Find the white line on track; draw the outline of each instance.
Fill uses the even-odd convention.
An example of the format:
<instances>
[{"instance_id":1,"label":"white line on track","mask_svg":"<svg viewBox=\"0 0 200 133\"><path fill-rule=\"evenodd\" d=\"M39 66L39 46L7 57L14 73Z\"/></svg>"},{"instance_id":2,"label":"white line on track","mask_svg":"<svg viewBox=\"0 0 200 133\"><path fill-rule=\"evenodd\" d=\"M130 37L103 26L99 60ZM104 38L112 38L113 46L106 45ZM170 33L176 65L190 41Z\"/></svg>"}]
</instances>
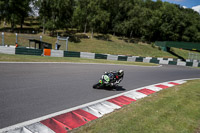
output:
<instances>
[{"instance_id":1,"label":"white line on track","mask_svg":"<svg viewBox=\"0 0 200 133\"><path fill-rule=\"evenodd\" d=\"M99 63L83 63L69 62L0 62L1 65L1 63L4 64L78 64L93 65L113 65L117 66L115 65L120 66L118 65L123 66L130 66L145 67L162 67L162 65L154 66L147 66L137 65L133 65L129 64L131 65L117 64L113 64Z\"/></svg>"}]
</instances>

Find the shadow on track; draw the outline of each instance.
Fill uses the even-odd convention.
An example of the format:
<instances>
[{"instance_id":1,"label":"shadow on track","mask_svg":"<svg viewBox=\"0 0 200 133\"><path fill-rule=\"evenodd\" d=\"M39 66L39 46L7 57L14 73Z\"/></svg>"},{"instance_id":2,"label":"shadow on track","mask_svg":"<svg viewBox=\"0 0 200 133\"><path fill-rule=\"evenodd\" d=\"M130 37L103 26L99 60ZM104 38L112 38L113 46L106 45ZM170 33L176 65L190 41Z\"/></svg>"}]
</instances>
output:
<instances>
[{"instance_id":1,"label":"shadow on track","mask_svg":"<svg viewBox=\"0 0 200 133\"><path fill-rule=\"evenodd\" d=\"M98 89L101 90L114 91L125 91L126 89L121 86L117 86L117 87L112 88L114 87L105 87Z\"/></svg>"},{"instance_id":2,"label":"shadow on track","mask_svg":"<svg viewBox=\"0 0 200 133\"><path fill-rule=\"evenodd\" d=\"M117 91L125 91L126 89L121 86L118 86L114 89Z\"/></svg>"}]
</instances>

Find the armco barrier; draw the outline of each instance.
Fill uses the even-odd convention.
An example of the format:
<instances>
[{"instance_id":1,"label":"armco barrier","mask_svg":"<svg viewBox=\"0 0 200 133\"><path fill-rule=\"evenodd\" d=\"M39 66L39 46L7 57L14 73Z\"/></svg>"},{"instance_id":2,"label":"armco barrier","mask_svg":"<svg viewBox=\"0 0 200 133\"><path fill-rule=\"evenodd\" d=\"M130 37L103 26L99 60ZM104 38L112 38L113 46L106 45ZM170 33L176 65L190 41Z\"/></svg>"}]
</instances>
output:
<instances>
[{"instance_id":1,"label":"armco barrier","mask_svg":"<svg viewBox=\"0 0 200 133\"><path fill-rule=\"evenodd\" d=\"M127 61L134 62L136 62L136 58L138 57L135 56L131 56L133 57L128 57Z\"/></svg>"},{"instance_id":2,"label":"armco barrier","mask_svg":"<svg viewBox=\"0 0 200 133\"><path fill-rule=\"evenodd\" d=\"M200 67L200 61L196 60L186 60L186 62L181 60L182 59L164 58L146 57L132 56L118 55L102 54L98 54L86 52L79 52L69 51L55 50L51 50L51 56L54 57L76 57L80 58L97 59L114 60L136 62L154 63L159 64L177 65L181 66L185 66ZM8 47L0 46L0 53L14 54L33 55L41 55L44 53L42 49L35 49L20 47L14 48L16 47Z\"/></svg>"},{"instance_id":3,"label":"armco barrier","mask_svg":"<svg viewBox=\"0 0 200 133\"><path fill-rule=\"evenodd\" d=\"M148 59L144 58L143 61L145 63L150 63L150 60L152 59Z\"/></svg>"},{"instance_id":4,"label":"armco barrier","mask_svg":"<svg viewBox=\"0 0 200 133\"><path fill-rule=\"evenodd\" d=\"M167 60L160 60L159 64L169 64L169 61Z\"/></svg>"},{"instance_id":5,"label":"armco barrier","mask_svg":"<svg viewBox=\"0 0 200 133\"><path fill-rule=\"evenodd\" d=\"M156 59L158 58L152 58L150 61L150 63L154 63L159 64L159 60Z\"/></svg>"},{"instance_id":6,"label":"armco barrier","mask_svg":"<svg viewBox=\"0 0 200 133\"><path fill-rule=\"evenodd\" d=\"M148 57L130 56L117 55L103 54L99 54L84 52L65 51L63 51L59 50L51 50L51 56L56 57L76 57L80 58L97 59L114 60L123 61L140 62L150 63L161 64L175 65L184 66L200 67L200 62L196 61L188 61L184 62L179 59L167 58L162 58ZM24 51L25 50L21 49L22 50L21 52L18 48L17 51L22 53L25 54L29 54L31 53L27 53L27 48L25 53L23 53ZM41 50L40 52L36 55L40 55L41 54ZM36 54L31 54L34 55Z\"/></svg>"},{"instance_id":7,"label":"armco barrier","mask_svg":"<svg viewBox=\"0 0 200 133\"><path fill-rule=\"evenodd\" d=\"M107 56L107 60L118 60L118 55L112 55L108 54Z\"/></svg>"},{"instance_id":8,"label":"armco barrier","mask_svg":"<svg viewBox=\"0 0 200 133\"><path fill-rule=\"evenodd\" d=\"M178 62L177 65L182 66L186 66L186 62Z\"/></svg>"},{"instance_id":9,"label":"armco barrier","mask_svg":"<svg viewBox=\"0 0 200 133\"><path fill-rule=\"evenodd\" d=\"M15 47L10 47L0 46L0 53L9 54L15 54Z\"/></svg>"},{"instance_id":10,"label":"armco barrier","mask_svg":"<svg viewBox=\"0 0 200 133\"><path fill-rule=\"evenodd\" d=\"M51 50L51 56L54 57L63 57L64 55L64 51L60 50Z\"/></svg>"},{"instance_id":11,"label":"armco barrier","mask_svg":"<svg viewBox=\"0 0 200 133\"><path fill-rule=\"evenodd\" d=\"M80 59L80 52L68 51L64 51L64 57L79 57Z\"/></svg>"},{"instance_id":12,"label":"armco barrier","mask_svg":"<svg viewBox=\"0 0 200 133\"><path fill-rule=\"evenodd\" d=\"M169 65L177 65L177 62L173 61L169 61Z\"/></svg>"},{"instance_id":13,"label":"armco barrier","mask_svg":"<svg viewBox=\"0 0 200 133\"><path fill-rule=\"evenodd\" d=\"M138 62L143 62L143 59L145 58L141 57L137 57L135 61Z\"/></svg>"},{"instance_id":14,"label":"armco barrier","mask_svg":"<svg viewBox=\"0 0 200 133\"><path fill-rule=\"evenodd\" d=\"M127 61L127 58L129 57L125 56L118 56L118 61Z\"/></svg>"},{"instance_id":15,"label":"armco barrier","mask_svg":"<svg viewBox=\"0 0 200 133\"><path fill-rule=\"evenodd\" d=\"M19 47L15 49L15 54L28 55L36 55L41 56L43 52L43 50L41 49L35 49L23 48Z\"/></svg>"},{"instance_id":16,"label":"armco barrier","mask_svg":"<svg viewBox=\"0 0 200 133\"><path fill-rule=\"evenodd\" d=\"M80 58L94 59L95 58L95 54L94 53L82 52L80 54Z\"/></svg>"},{"instance_id":17,"label":"armco barrier","mask_svg":"<svg viewBox=\"0 0 200 133\"><path fill-rule=\"evenodd\" d=\"M107 59L107 55L101 54L95 54L95 59Z\"/></svg>"},{"instance_id":18,"label":"armco barrier","mask_svg":"<svg viewBox=\"0 0 200 133\"><path fill-rule=\"evenodd\" d=\"M186 66L193 66L193 62L186 62Z\"/></svg>"},{"instance_id":19,"label":"armco barrier","mask_svg":"<svg viewBox=\"0 0 200 133\"><path fill-rule=\"evenodd\" d=\"M198 67L199 62L193 62L193 66L196 67Z\"/></svg>"}]
</instances>

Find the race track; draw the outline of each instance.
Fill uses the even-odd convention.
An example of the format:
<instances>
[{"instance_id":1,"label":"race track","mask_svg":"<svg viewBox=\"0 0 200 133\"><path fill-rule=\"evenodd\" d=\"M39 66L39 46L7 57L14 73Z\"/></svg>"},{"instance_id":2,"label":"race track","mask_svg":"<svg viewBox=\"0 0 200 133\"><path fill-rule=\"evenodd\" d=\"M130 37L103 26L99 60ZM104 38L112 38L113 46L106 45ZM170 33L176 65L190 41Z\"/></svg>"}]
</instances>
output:
<instances>
[{"instance_id":1,"label":"race track","mask_svg":"<svg viewBox=\"0 0 200 133\"><path fill-rule=\"evenodd\" d=\"M64 63L0 63L0 129L6 127L22 122L33 119L56 112L73 107L97 100L110 96L141 87L157 83L174 80L193 78L200 78L200 69L188 67L173 66L165 65L161 67L147 67L133 66L115 65L93 64ZM125 72L125 76L123 80L120 84L121 88L116 91L102 90L96 90L92 88L92 85L97 82L103 73L106 71L120 70L118 69L123 69Z\"/></svg>"}]
</instances>

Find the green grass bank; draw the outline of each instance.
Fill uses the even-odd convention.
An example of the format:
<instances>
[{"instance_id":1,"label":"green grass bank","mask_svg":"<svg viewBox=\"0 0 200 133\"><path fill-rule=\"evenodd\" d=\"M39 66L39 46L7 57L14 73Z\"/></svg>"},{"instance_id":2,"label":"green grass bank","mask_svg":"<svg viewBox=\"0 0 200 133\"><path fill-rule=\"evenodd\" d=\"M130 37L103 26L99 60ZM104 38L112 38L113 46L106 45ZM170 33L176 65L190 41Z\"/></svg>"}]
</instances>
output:
<instances>
[{"instance_id":1,"label":"green grass bank","mask_svg":"<svg viewBox=\"0 0 200 133\"><path fill-rule=\"evenodd\" d=\"M156 64L151 63L135 62L119 61L115 61L99 59L86 59L82 58L66 57L56 57L40 56L23 55L17 55L1 54L0 52L0 61L2 62L6 61L4 62L66 62L83 63L98 63L113 64L130 65L148 66L159 66Z\"/></svg>"}]
</instances>

